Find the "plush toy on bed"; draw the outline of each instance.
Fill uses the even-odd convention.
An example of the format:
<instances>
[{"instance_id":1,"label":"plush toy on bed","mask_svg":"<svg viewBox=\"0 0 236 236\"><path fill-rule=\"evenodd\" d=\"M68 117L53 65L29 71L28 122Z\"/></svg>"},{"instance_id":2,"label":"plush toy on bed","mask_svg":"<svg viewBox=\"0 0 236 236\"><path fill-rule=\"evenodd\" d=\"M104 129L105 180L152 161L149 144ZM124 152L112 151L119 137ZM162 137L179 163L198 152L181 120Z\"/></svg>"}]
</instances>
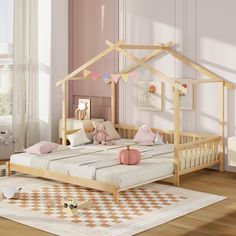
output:
<instances>
[{"instance_id":1,"label":"plush toy on bed","mask_svg":"<svg viewBox=\"0 0 236 236\"><path fill-rule=\"evenodd\" d=\"M105 126L101 123L97 124L97 125L95 129L95 133L93 135L94 144L112 145L114 144L113 140L109 141L107 141L107 138L110 136L106 133L106 129Z\"/></svg>"},{"instance_id":2,"label":"plush toy on bed","mask_svg":"<svg viewBox=\"0 0 236 236\"><path fill-rule=\"evenodd\" d=\"M142 125L139 129L135 136L134 137L134 141L140 144L141 145L154 145L154 140L156 136L157 135L153 132L151 130L147 125Z\"/></svg>"}]
</instances>

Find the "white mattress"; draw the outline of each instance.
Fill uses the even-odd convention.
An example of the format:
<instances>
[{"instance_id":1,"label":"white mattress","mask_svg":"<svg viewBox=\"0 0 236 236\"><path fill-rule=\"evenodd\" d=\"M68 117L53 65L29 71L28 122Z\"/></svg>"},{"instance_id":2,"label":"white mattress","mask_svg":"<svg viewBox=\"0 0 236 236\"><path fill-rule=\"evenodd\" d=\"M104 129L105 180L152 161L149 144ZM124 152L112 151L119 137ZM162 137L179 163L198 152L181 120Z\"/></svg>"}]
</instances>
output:
<instances>
[{"instance_id":1,"label":"white mattress","mask_svg":"<svg viewBox=\"0 0 236 236\"><path fill-rule=\"evenodd\" d=\"M122 189L123 189L153 180L162 179L167 177L173 175L173 158L152 158L148 159L144 159L137 165L118 165L96 170L96 180L107 183L116 184Z\"/></svg>"},{"instance_id":2,"label":"white mattress","mask_svg":"<svg viewBox=\"0 0 236 236\"><path fill-rule=\"evenodd\" d=\"M109 183L117 185L122 189L126 188L156 179L160 179L164 178L173 174L173 153L166 153L152 158L144 159L137 165L116 165L103 168L96 170L96 180L106 183ZM127 143L131 144L131 140L121 140L114 147L103 145L87 145L77 148L86 150L90 149L92 153L81 156L67 158L60 160L50 162L48 166L49 171L56 171L64 174L68 174L72 176L79 176L79 169L76 163L82 160L93 160L93 158L98 157L102 159L106 159L111 153L117 153L119 149L123 149ZM11 163L32 167L31 160L35 158L37 155L30 154L26 153L22 153L18 154L11 155ZM150 147L140 146L134 146L133 147L143 151L155 149L155 146ZM190 161L186 161L186 159L183 155L182 164L182 168L183 170L186 166L190 166ZM194 159L194 165L199 162L198 153L196 153L196 157ZM42 155L38 158L42 158L42 162L44 161ZM95 148L97 152L95 154Z\"/></svg>"},{"instance_id":3,"label":"white mattress","mask_svg":"<svg viewBox=\"0 0 236 236\"><path fill-rule=\"evenodd\" d=\"M17 153L19 154L15 154L11 155L10 160L11 163L25 166L30 167L31 167L31 158L37 156L37 155L26 153Z\"/></svg>"}]
</instances>

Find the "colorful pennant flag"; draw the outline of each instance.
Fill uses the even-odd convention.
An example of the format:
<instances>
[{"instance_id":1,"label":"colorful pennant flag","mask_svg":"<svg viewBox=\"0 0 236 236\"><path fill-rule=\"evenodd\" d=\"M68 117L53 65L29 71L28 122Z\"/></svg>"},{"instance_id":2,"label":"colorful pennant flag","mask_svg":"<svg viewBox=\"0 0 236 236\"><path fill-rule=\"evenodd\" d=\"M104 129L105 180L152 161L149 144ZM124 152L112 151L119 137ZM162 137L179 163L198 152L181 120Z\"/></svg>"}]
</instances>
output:
<instances>
[{"instance_id":1,"label":"colorful pennant flag","mask_svg":"<svg viewBox=\"0 0 236 236\"><path fill-rule=\"evenodd\" d=\"M121 74L121 77L124 81L125 82L129 81L128 80L128 75L130 74L126 73L125 74Z\"/></svg>"},{"instance_id":2,"label":"colorful pennant flag","mask_svg":"<svg viewBox=\"0 0 236 236\"><path fill-rule=\"evenodd\" d=\"M93 72L90 71L85 69L84 71L83 69L83 73L84 79L88 79L90 74Z\"/></svg>"},{"instance_id":3,"label":"colorful pennant flag","mask_svg":"<svg viewBox=\"0 0 236 236\"><path fill-rule=\"evenodd\" d=\"M129 73L131 78L133 79L137 79L138 76L136 71L133 71Z\"/></svg>"},{"instance_id":4,"label":"colorful pennant flag","mask_svg":"<svg viewBox=\"0 0 236 236\"><path fill-rule=\"evenodd\" d=\"M117 83L120 77L120 74L111 74L111 77L114 82Z\"/></svg>"},{"instance_id":5,"label":"colorful pennant flag","mask_svg":"<svg viewBox=\"0 0 236 236\"><path fill-rule=\"evenodd\" d=\"M106 73L104 74L103 74L102 78L105 83L108 82L110 75L111 74Z\"/></svg>"},{"instance_id":6,"label":"colorful pennant flag","mask_svg":"<svg viewBox=\"0 0 236 236\"><path fill-rule=\"evenodd\" d=\"M91 72L91 76L93 81L97 80L100 76L99 73L95 72Z\"/></svg>"}]
</instances>

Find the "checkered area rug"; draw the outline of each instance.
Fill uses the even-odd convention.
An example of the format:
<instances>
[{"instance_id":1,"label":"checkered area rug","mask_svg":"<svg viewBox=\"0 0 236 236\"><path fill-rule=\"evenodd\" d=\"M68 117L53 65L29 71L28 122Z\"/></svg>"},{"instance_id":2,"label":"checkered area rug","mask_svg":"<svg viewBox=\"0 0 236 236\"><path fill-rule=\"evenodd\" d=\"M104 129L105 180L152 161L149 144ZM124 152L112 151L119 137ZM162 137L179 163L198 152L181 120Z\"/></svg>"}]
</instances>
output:
<instances>
[{"instance_id":1,"label":"checkered area rug","mask_svg":"<svg viewBox=\"0 0 236 236\"><path fill-rule=\"evenodd\" d=\"M0 216L29 226L43 230L56 235L65 236L95 236L130 236L157 226L184 215L225 199L221 196L204 193L178 188L173 186L158 184L151 184L121 192L119 204L114 202L111 194L103 192L53 181L49 181L18 173L12 173L11 177L6 177L2 166L0 166L1 173L0 184L0 193L8 186L13 186L22 187L22 191L21 198L13 200L4 199L0 199ZM63 198L74 197L78 203L90 199L92 203L92 207L88 209L79 209L78 214L71 216L63 211ZM48 207L48 202L55 202L55 206Z\"/></svg>"},{"instance_id":2,"label":"checkered area rug","mask_svg":"<svg viewBox=\"0 0 236 236\"><path fill-rule=\"evenodd\" d=\"M59 185L55 184L50 187L44 187L40 189L33 190L27 193L23 193L20 200L5 200L10 204L15 204L20 207L37 212L41 212L46 215L49 215L56 218L66 220L89 227L109 227L145 214L145 213L168 206L175 204L187 198L185 197L162 192L154 191L142 188L132 189L126 192L120 194L120 201L117 205L113 200L111 194L79 187L63 184ZM90 198L93 206L91 209L79 210L78 215L70 216L63 211L63 201L64 197L72 197L73 195L80 203ZM55 202L56 207L47 207L46 202L51 201Z\"/></svg>"}]
</instances>

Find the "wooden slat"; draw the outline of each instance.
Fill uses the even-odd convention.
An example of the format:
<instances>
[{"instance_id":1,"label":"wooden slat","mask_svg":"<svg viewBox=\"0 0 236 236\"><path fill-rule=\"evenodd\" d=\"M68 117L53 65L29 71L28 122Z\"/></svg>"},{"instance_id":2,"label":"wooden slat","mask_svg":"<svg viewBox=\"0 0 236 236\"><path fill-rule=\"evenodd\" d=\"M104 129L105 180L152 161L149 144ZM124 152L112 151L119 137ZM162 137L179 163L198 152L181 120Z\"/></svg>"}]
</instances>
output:
<instances>
[{"instance_id":1,"label":"wooden slat","mask_svg":"<svg viewBox=\"0 0 236 236\"><path fill-rule=\"evenodd\" d=\"M179 151L178 153L179 145L179 110L180 106L179 97L180 92L179 91L177 88L174 88L174 163L175 185L178 186L179 186Z\"/></svg>"},{"instance_id":2,"label":"wooden slat","mask_svg":"<svg viewBox=\"0 0 236 236\"><path fill-rule=\"evenodd\" d=\"M164 48L168 47L167 45L163 44L147 45L142 45L128 44L124 44L120 46L122 47L120 48L129 49L139 49L143 50L142 49L146 50L159 49L163 50Z\"/></svg>"},{"instance_id":3,"label":"wooden slat","mask_svg":"<svg viewBox=\"0 0 236 236\"><path fill-rule=\"evenodd\" d=\"M222 80L220 79L175 79L176 84L177 83L184 84L191 84L206 83L211 83L222 82Z\"/></svg>"},{"instance_id":4,"label":"wooden slat","mask_svg":"<svg viewBox=\"0 0 236 236\"><path fill-rule=\"evenodd\" d=\"M202 144L213 141L220 141L221 139L221 137L219 136L216 136L212 137L208 137L200 140L187 143L183 144L180 145L181 148L190 147L194 147L194 146Z\"/></svg>"},{"instance_id":5,"label":"wooden slat","mask_svg":"<svg viewBox=\"0 0 236 236\"><path fill-rule=\"evenodd\" d=\"M116 121L116 85L114 81L112 81L111 84L111 121L114 125Z\"/></svg>"},{"instance_id":6,"label":"wooden slat","mask_svg":"<svg viewBox=\"0 0 236 236\"><path fill-rule=\"evenodd\" d=\"M66 134L67 130L67 110L68 102L67 104L68 92L68 82L66 82L62 84L62 132L63 130L62 135L62 144L65 145L67 144L67 132Z\"/></svg>"},{"instance_id":7,"label":"wooden slat","mask_svg":"<svg viewBox=\"0 0 236 236\"><path fill-rule=\"evenodd\" d=\"M212 166L219 165L220 161L218 160L208 163L203 164L200 166L194 167L188 170L184 170L180 171L179 175L182 176L180 175L189 174L187 173L198 171L202 169L211 167Z\"/></svg>"}]
</instances>

